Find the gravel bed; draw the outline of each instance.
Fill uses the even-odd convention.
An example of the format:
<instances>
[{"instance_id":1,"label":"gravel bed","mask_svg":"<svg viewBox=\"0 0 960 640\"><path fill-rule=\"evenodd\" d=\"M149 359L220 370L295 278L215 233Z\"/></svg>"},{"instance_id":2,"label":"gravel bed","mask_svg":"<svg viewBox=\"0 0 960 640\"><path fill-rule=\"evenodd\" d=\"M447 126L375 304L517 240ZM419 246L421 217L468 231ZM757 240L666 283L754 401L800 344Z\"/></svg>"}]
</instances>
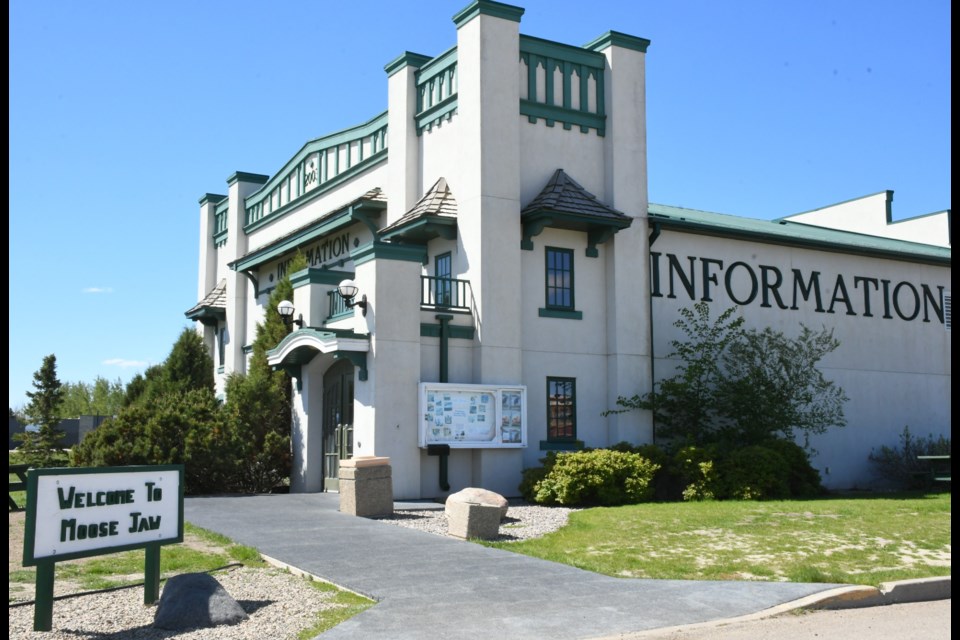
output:
<instances>
[{"instance_id":1,"label":"gravel bed","mask_svg":"<svg viewBox=\"0 0 960 640\"><path fill-rule=\"evenodd\" d=\"M257 569L236 567L212 574L249 615L249 619L236 625L183 631L167 631L152 628L156 607L143 605L143 586L100 593L83 593L54 602L52 632L33 632L33 604L9 607L9 638L32 640L227 640L292 640L303 630L316 623L318 612L341 605L332 604L333 592L312 589L305 579L276 568ZM535 538L560 529L575 509L538 506L512 502L502 523L497 541L516 541ZM448 537L446 517L442 508L434 510L398 510L391 516L377 519L388 524L407 527ZM11 600L18 599L11 590Z\"/></svg>"}]
</instances>

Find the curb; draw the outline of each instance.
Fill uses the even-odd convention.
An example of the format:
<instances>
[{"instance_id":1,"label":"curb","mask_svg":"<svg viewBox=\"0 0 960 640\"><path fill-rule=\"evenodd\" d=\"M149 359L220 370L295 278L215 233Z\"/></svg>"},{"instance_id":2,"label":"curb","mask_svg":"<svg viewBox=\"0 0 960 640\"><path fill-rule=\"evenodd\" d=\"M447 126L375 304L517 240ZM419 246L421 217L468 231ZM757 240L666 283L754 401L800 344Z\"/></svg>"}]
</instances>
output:
<instances>
[{"instance_id":1,"label":"curb","mask_svg":"<svg viewBox=\"0 0 960 640\"><path fill-rule=\"evenodd\" d=\"M820 609L835 610L947 599L951 599L951 576L881 583L879 588L861 586L851 587L843 587L811 596L815 602L801 604L795 603L792 608L814 610Z\"/></svg>"}]
</instances>

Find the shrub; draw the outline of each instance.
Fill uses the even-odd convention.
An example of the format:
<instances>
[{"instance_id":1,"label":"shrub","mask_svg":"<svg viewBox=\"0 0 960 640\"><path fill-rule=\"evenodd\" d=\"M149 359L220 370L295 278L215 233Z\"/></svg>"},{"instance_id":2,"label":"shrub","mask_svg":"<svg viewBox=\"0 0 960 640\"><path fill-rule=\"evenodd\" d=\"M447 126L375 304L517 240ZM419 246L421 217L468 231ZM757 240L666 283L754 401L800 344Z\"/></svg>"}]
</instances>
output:
<instances>
[{"instance_id":1,"label":"shrub","mask_svg":"<svg viewBox=\"0 0 960 640\"><path fill-rule=\"evenodd\" d=\"M940 434L936 439L930 434L926 437L916 437L911 434L909 426L905 426L899 437L900 445L892 447L884 445L870 452L868 459L873 464L875 476L899 489L930 489L933 482L926 462L916 459L920 455L951 455L951 441Z\"/></svg>"},{"instance_id":2,"label":"shrub","mask_svg":"<svg viewBox=\"0 0 960 640\"><path fill-rule=\"evenodd\" d=\"M709 485L717 499L761 500L766 499L782 499L790 497L787 468L787 463L777 451L760 445L755 445L722 452L713 463L716 474L715 481Z\"/></svg>"},{"instance_id":3,"label":"shrub","mask_svg":"<svg viewBox=\"0 0 960 640\"><path fill-rule=\"evenodd\" d=\"M812 498L825 493L820 474L811 464L807 450L794 442L780 439L774 439L764 444L763 446L779 454L787 465L786 472L790 498Z\"/></svg>"},{"instance_id":4,"label":"shrub","mask_svg":"<svg viewBox=\"0 0 960 640\"><path fill-rule=\"evenodd\" d=\"M556 453L550 467L535 485L534 501L540 504L585 505L614 505L636 503L650 500L653 494L652 479L659 466L637 454L605 449Z\"/></svg>"}]
</instances>

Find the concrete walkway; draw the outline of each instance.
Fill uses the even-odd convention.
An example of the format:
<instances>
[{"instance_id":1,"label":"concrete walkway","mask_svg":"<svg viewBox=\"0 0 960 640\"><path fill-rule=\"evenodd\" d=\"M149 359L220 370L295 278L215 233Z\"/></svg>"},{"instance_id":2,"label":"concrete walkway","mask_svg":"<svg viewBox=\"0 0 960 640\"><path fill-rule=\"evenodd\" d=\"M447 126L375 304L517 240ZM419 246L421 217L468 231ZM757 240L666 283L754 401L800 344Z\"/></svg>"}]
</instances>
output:
<instances>
[{"instance_id":1,"label":"concrete walkway","mask_svg":"<svg viewBox=\"0 0 960 640\"><path fill-rule=\"evenodd\" d=\"M229 497L194 497L185 499L185 520L257 549L265 556L376 600L379 604L323 634L323 638L411 640L451 638L523 640L599 638L744 616L796 602L837 596L855 588L844 585L724 581L684 581L611 578L575 568L339 512L339 495L317 493ZM397 509L423 508L423 504L396 504Z\"/></svg>"}]
</instances>

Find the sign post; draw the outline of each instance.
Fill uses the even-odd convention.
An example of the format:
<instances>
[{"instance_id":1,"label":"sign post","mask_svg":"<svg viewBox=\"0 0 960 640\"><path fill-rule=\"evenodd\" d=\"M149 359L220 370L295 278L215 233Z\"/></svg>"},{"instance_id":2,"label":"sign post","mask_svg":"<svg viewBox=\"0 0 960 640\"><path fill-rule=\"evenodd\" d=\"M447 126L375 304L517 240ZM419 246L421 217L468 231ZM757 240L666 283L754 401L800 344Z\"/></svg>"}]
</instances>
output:
<instances>
[{"instance_id":1,"label":"sign post","mask_svg":"<svg viewBox=\"0 0 960 640\"><path fill-rule=\"evenodd\" d=\"M118 467L29 469L27 480L27 501L23 566L37 566L34 631L51 631L55 562L141 548L145 549L144 604L153 604L159 598L160 545L183 542L183 465L155 465Z\"/></svg>"}]
</instances>

